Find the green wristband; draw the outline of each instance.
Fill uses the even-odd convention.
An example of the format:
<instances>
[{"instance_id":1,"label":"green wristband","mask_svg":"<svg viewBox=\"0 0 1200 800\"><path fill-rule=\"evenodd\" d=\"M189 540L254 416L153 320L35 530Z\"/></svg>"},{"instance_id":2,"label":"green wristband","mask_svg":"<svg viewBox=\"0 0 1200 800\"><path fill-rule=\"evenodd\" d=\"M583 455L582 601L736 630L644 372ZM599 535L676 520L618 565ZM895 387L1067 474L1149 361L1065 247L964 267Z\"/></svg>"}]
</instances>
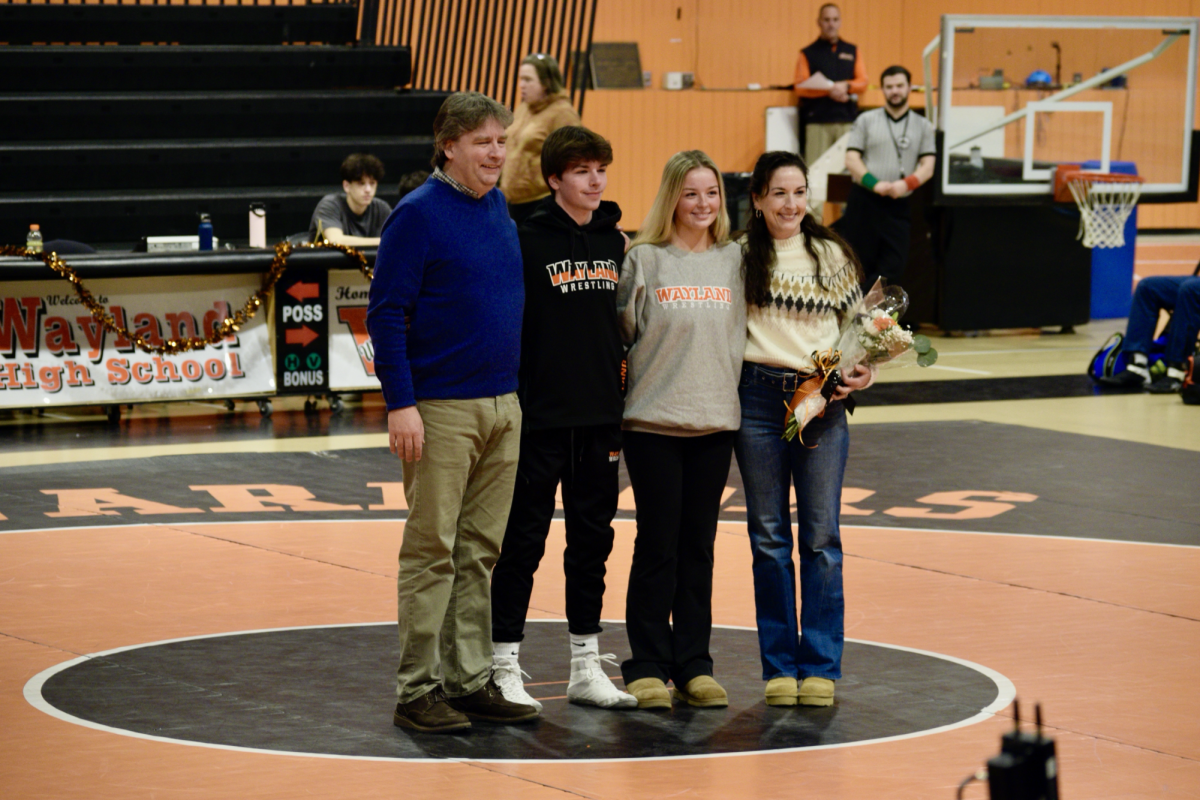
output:
<instances>
[{"instance_id":1,"label":"green wristband","mask_svg":"<svg viewBox=\"0 0 1200 800\"><path fill-rule=\"evenodd\" d=\"M879 181L879 179L868 171L861 179L861 185L868 190L872 190Z\"/></svg>"}]
</instances>

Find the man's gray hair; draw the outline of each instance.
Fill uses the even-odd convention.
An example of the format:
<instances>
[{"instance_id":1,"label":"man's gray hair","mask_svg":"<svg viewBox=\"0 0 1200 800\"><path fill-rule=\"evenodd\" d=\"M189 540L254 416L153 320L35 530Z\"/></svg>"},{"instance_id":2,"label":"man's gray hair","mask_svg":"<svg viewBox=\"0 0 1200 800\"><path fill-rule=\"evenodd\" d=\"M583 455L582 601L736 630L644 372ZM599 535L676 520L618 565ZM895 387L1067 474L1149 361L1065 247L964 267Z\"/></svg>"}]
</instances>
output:
<instances>
[{"instance_id":1,"label":"man's gray hair","mask_svg":"<svg viewBox=\"0 0 1200 800\"><path fill-rule=\"evenodd\" d=\"M513 115L506 107L491 98L476 92L461 92L450 95L443 103L434 121L435 152L432 161L434 167L443 168L447 160L444 153L444 145L484 125L488 119L494 119L506 128L513 122Z\"/></svg>"}]
</instances>

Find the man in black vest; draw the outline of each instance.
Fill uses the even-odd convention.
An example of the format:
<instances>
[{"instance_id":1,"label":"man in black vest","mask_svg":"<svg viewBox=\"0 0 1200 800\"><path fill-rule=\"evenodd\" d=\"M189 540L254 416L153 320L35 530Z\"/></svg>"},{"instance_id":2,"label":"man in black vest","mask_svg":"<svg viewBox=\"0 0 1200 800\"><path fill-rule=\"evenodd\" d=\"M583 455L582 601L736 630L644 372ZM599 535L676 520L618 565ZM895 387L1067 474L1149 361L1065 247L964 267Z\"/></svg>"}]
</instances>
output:
<instances>
[{"instance_id":1,"label":"man in black vest","mask_svg":"<svg viewBox=\"0 0 1200 800\"><path fill-rule=\"evenodd\" d=\"M810 165L842 136L848 132L857 115L857 96L867 89L867 76L861 53L855 45L840 39L841 16L839 7L831 2L820 7L817 21L821 31L820 37L800 52L795 71L794 90L800 102L800 118L804 133L804 159ZM814 79L819 72L826 80ZM817 85L800 88L806 82Z\"/></svg>"}]
</instances>

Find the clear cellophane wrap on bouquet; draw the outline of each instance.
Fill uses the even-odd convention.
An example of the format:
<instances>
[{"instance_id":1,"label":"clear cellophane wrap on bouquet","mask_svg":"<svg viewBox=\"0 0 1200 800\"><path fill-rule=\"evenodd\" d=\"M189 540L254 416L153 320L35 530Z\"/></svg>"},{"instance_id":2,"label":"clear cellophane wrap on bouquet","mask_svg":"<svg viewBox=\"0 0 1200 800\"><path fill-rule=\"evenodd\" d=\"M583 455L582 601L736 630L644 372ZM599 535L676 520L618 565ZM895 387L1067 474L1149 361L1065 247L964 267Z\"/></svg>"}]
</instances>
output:
<instances>
[{"instance_id":1,"label":"clear cellophane wrap on bouquet","mask_svg":"<svg viewBox=\"0 0 1200 800\"><path fill-rule=\"evenodd\" d=\"M880 278L855 307L846 312L836 348L811 354L814 368L811 374L796 390L786 406L784 439L790 440L800 435L809 421L822 415L833 393L842 383L841 374L859 365L877 367L885 365L906 366L914 363L920 366L929 366L936 362L937 354L927 337L907 331L898 323L910 303L906 293L900 286L886 286Z\"/></svg>"}]
</instances>

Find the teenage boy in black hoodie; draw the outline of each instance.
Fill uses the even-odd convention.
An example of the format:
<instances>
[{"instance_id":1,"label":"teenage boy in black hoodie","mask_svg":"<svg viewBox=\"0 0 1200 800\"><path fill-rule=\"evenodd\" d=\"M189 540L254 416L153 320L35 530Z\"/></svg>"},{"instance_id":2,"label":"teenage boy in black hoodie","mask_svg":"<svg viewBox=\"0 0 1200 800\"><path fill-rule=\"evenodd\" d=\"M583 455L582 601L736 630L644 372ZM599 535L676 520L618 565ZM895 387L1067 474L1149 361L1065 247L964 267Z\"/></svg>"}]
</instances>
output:
<instances>
[{"instance_id":1,"label":"teenage boy in black hoodie","mask_svg":"<svg viewBox=\"0 0 1200 800\"><path fill-rule=\"evenodd\" d=\"M636 698L617 689L601 669L604 662L617 666L613 654L600 655L598 643L606 561L613 547L623 406L621 366L624 352L618 329L614 297L627 239L616 226L622 213L615 203L601 199L613 153L609 141L584 127L568 126L552 132L543 145L540 167L553 194L539 203L519 229L526 293L518 390L523 412L518 478L501 552L492 577L493 669L497 685L508 700L542 707L523 687L518 657L536 570L543 555L560 481L566 524L564 564L571 659L567 697L573 703L612 708L637 708Z\"/></svg>"}]
</instances>

